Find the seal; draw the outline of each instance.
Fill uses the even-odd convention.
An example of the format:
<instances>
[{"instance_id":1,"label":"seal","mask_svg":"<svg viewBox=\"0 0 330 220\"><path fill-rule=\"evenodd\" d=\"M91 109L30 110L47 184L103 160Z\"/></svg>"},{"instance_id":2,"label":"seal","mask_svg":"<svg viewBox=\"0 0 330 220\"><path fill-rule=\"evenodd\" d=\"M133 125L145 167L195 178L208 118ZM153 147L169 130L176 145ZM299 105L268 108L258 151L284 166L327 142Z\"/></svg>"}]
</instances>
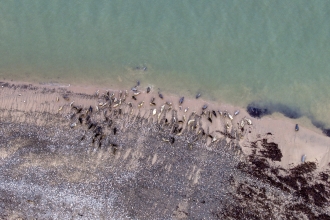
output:
<instances>
[{"instance_id":1,"label":"seal","mask_svg":"<svg viewBox=\"0 0 330 220\"><path fill-rule=\"evenodd\" d=\"M212 112L215 117L217 117L217 115L215 111L213 109Z\"/></svg>"},{"instance_id":2,"label":"seal","mask_svg":"<svg viewBox=\"0 0 330 220\"><path fill-rule=\"evenodd\" d=\"M201 95L201 93L199 93L196 95L196 99L198 99Z\"/></svg>"},{"instance_id":3,"label":"seal","mask_svg":"<svg viewBox=\"0 0 330 220\"><path fill-rule=\"evenodd\" d=\"M172 103L168 101L164 104L167 104L168 106L172 106Z\"/></svg>"},{"instance_id":4,"label":"seal","mask_svg":"<svg viewBox=\"0 0 330 220\"><path fill-rule=\"evenodd\" d=\"M151 88L149 87L147 87L147 92L148 94L151 90Z\"/></svg>"},{"instance_id":5,"label":"seal","mask_svg":"<svg viewBox=\"0 0 330 220\"><path fill-rule=\"evenodd\" d=\"M188 125L191 125L189 124L195 121L194 119L193 119L188 121Z\"/></svg>"},{"instance_id":6,"label":"seal","mask_svg":"<svg viewBox=\"0 0 330 220\"><path fill-rule=\"evenodd\" d=\"M203 105L202 109L204 110L209 106L206 104L204 105Z\"/></svg>"},{"instance_id":7,"label":"seal","mask_svg":"<svg viewBox=\"0 0 330 220\"><path fill-rule=\"evenodd\" d=\"M183 102L184 100L184 97L181 97L179 101L180 106Z\"/></svg>"},{"instance_id":8,"label":"seal","mask_svg":"<svg viewBox=\"0 0 330 220\"><path fill-rule=\"evenodd\" d=\"M246 118L243 119L247 122L248 125L252 125L252 121L250 119Z\"/></svg>"},{"instance_id":9,"label":"seal","mask_svg":"<svg viewBox=\"0 0 330 220\"><path fill-rule=\"evenodd\" d=\"M158 93L160 98L163 99L163 95L159 92Z\"/></svg>"},{"instance_id":10,"label":"seal","mask_svg":"<svg viewBox=\"0 0 330 220\"><path fill-rule=\"evenodd\" d=\"M138 107L141 108L143 106L144 102L143 100L139 105L138 103Z\"/></svg>"},{"instance_id":11,"label":"seal","mask_svg":"<svg viewBox=\"0 0 330 220\"><path fill-rule=\"evenodd\" d=\"M162 113L165 107L165 105L162 105L160 109L161 114Z\"/></svg>"},{"instance_id":12,"label":"seal","mask_svg":"<svg viewBox=\"0 0 330 220\"><path fill-rule=\"evenodd\" d=\"M154 102L155 98L153 96L151 99L150 105L156 106L155 105L157 104Z\"/></svg>"},{"instance_id":13,"label":"seal","mask_svg":"<svg viewBox=\"0 0 330 220\"><path fill-rule=\"evenodd\" d=\"M295 131L299 131L299 127L297 123L295 126Z\"/></svg>"}]
</instances>

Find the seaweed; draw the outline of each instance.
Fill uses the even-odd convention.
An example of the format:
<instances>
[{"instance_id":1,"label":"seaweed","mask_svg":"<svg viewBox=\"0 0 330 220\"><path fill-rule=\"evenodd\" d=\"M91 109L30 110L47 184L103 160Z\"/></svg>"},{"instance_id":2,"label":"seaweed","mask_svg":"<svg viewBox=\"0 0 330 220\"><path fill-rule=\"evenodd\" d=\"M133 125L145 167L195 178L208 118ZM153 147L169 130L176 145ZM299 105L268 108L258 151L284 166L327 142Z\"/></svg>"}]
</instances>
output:
<instances>
[{"instance_id":1,"label":"seaweed","mask_svg":"<svg viewBox=\"0 0 330 220\"><path fill-rule=\"evenodd\" d=\"M295 167L291 169L290 170L292 174L296 176L298 175L302 175L306 173L310 173L316 170L317 167L315 162L305 162L305 163L298 165Z\"/></svg>"},{"instance_id":2,"label":"seaweed","mask_svg":"<svg viewBox=\"0 0 330 220\"><path fill-rule=\"evenodd\" d=\"M280 149L278 148L278 144L272 142L270 143L267 142L267 139L263 139L261 145L266 149L264 150L260 150L260 152L263 156L272 160L273 161L281 161L281 159L283 156Z\"/></svg>"},{"instance_id":3,"label":"seaweed","mask_svg":"<svg viewBox=\"0 0 330 220\"><path fill-rule=\"evenodd\" d=\"M317 164L314 162L306 162L293 167L290 169L285 169L270 163L268 159L272 161L280 161L282 154L276 143L268 143L266 138L249 143L252 149L252 153L247 157L245 162L240 162L236 168L254 177L258 182L262 181L279 190L293 195L293 201L299 201L299 197L303 200L293 205L285 205L285 209L282 210L283 218L290 219L301 219L301 214L306 216L310 219L330 219L330 216L324 212L324 208L329 206L330 194L330 186L328 181L329 177L328 170L317 174ZM223 216L242 219L237 213L238 209L244 212L244 206L236 204L249 204L250 210L249 214L254 213L256 216L250 218L264 219L271 214L265 205L263 207L264 201L270 201L265 191L260 191L253 189L259 185L253 182L248 185L238 184L235 201L237 202L232 207L225 209ZM280 170L284 171L284 174L279 172ZM280 201L277 205L281 206ZM261 142L260 146L257 142ZM273 200L273 206L275 204Z\"/></svg>"}]
</instances>

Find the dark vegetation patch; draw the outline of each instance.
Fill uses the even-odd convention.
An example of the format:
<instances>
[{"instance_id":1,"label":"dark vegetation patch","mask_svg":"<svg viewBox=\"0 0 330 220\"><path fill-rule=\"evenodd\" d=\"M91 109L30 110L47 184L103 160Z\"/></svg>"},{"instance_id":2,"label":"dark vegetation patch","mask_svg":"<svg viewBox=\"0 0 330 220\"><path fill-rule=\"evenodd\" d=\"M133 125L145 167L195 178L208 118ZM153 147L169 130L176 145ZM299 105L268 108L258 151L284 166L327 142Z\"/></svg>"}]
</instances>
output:
<instances>
[{"instance_id":1,"label":"dark vegetation patch","mask_svg":"<svg viewBox=\"0 0 330 220\"><path fill-rule=\"evenodd\" d=\"M260 153L266 158L268 158L272 160L273 161L281 161L281 159L283 156L279 148L278 149L278 144L277 144L273 142L269 143L268 144L267 139L263 139L261 144L264 148L266 150L260 150Z\"/></svg>"},{"instance_id":2,"label":"dark vegetation patch","mask_svg":"<svg viewBox=\"0 0 330 220\"><path fill-rule=\"evenodd\" d=\"M219 219L225 219L229 218L236 219L271 219L275 218L284 219L300 219L304 216L309 219L330 219L328 208L330 204L330 191L329 176L330 170L323 171L319 173L316 170L318 165L314 162L306 162L293 167L289 169L285 169L272 163L271 161L280 161L282 154L276 143L268 143L266 138L251 143L252 153L247 157L245 161L238 164L237 168L243 172L251 176L255 181L243 181L232 180L235 190L233 203L229 205L225 209L213 214ZM266 183L269 187L261 187L260 182ZM284 197L278 196L272 196L277 191L276 195L281 195ZM284 195L292 196L290 199Z\"/></svg>"},{"instance_id":3,"label":"dark vegetation patch","mask_svg":"<svg viewBox=\"0 0 330 220\"><path fill-rule=\"evenodd\" d=\"M302 175L306 173L310 173L316 170L317 167L315 162L307 162L300 164L290 170L292 174L293 175L297 176Z\"/></svg>"},{"instance_id":4,"label":"dark vegetation patch","mask_svg":"<svg viewBox=\"0 0 330 220\"><path fill-rule=\"evenodd\" d=\"M251 143L251 147L255 149L258 148L258 142L261 142L261 147L262 145L263 149L259 149L259 151L258 151L261 155L262 157L267 158L273 161L281 161L281 159L283 156L280 149L278 148L278 144L277 144L273 142L267 142L267 139L261 139L263 140L258 140L254 142ZM253 150L254 154L256 153L256 150Z\"/></svg>"},{"instance_id":5,"label":"dark vegetation patch","mask_svg":"<svg viewBox=\"0 0 330 220\"><path fill-rule=\"evenodd\" d=\"M319 174L321 180L327 182L329 178L329 174L322 172Z\"/></svg>"},{"instance_id":6,"label":"dark vegetation patch","mask_svg":"<svg viewBox=\"0 0 330 220\"><path fill-rule=\"evenodd\" d=\"M324 186L326 185L319 183L321 184L313 184L309 186L307 186L301 187L301 189L296 191L295 194L303 199L305 203L309 204L313 203L317 206L321 207L325 207L328 203L329 193L329 187Z\"/></svg>"}]
</instances>

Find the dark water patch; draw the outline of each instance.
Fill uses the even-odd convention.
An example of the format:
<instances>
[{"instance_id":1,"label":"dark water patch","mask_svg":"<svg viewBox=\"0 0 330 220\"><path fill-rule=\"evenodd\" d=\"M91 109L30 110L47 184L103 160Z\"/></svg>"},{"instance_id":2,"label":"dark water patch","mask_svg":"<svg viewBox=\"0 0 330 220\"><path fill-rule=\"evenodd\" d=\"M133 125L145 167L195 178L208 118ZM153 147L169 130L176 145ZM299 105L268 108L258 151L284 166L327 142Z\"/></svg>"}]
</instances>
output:
<instances>
[{"instance_id":1,"label":"dark water patch","mask_svg":"<svg viewBox=\"0 0 330 220\"><path fill-rule=\"evenodd\" d=\"M247 107L247 111L250 115L251 116L256 118L260 118L266 115L269 115L273 113L274 112L272 112L267 108L256 103L250 103Z\"/></svg>"},{"instance_id":2,"label":"dark water patch","mask_svg":"<svg viewBox=\"0 0 330 220\"><path fill-rule=\"evenodd\" d=\"M292 119L296 119L302 117L302 113L300 112L299 108L292 107L282 104L275 104L274 108L275 109L273 110L281 113L287 117Z\"/></svg>"},{"instance_id":3,"label":"dark water patch","mask_svg":"<svg viewBox=\"0 0 330 220\"><path fill-rule=\"evenodd\" d=\"M299 108L290 106L283 104L279 103L275 103L267 102L269 103L263 102L252 102L247 106L247 110L251 117L260 118L266 115L269 115L275 112L278 112L289 118L295 119L299 118L303 115L302 114Z\"/></svg>"},{"instance_id":4,"label":"dark water patch","mask_svg":"<svg viewBox=\"0 0 330 220\"><path fill-rule=\"evenodd\" d=\"M292 119L296 119L301 117L305 115L300 111L300 109L299 108L286 105L285 104L277 103L255 102L251 102L247 107L247 111L251 117L258 118L260 118L264 116L273 114L274 112L278 112L283 114L285 116ZM325 123L315 119L316 118L312 115L308 114L304 116L309 118L314 126L322 130L322 131L326 136L330 137L330 129Z\"/></svg>"},{"instance_id":5,"label":"dark water patch","mask_svg":"<svg viewBox=\"0 0 330 220\"><path fill-rule=\"evenodd\" d=\"M313 125L318 128L322 130L322 131L326 136L330 137L330 128L326 126L326 124L325 123L315 119L313 116L311 116L309 117Z\"/></svg>"},{"instance_id":6,"label":"dark water patch","mask_svg":"<svg viewBox=\"0 0 330 220\"><path fill-rule=\"evenodd\" d=\"M323 133L327 136L330 137L330 129L322 129Z\"/></svg>"}]
</instances>

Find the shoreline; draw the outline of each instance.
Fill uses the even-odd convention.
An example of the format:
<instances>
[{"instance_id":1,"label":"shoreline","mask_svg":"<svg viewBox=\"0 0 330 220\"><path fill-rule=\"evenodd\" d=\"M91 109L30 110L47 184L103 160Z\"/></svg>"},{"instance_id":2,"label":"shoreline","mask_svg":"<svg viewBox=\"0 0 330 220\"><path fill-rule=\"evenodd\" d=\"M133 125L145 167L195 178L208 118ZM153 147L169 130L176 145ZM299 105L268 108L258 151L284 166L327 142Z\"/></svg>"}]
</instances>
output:
<instances>
[{"instance_id":1,"label":"shoreline","mask_svg":"<svg viewBox=\"0 0 330 220\"><path fill-rule=\"evenodd\" d=\"M210 102L220 106L233 106L239 109L244 109L252 117L261 118L266 116L279 118L285 120L293 119L297 123L307 128L320 134L323 134L330 137L330 124L327 124L310 113L302 113L298 107L289 106L285 104L268 101L265 102L261 100L250 100L249 102L241 101L237 104L226 101L220 100L213 95L208 94L205 100L206 102ZM114 91L117 90L123 90L127 89L135 83L133 79L139 79L139 74L146 74L143 72L130 69L132 77L131 79L123 79L119 75L109 81L95 81L89 82L78 79L77 81L73 79L69 80L71 83L70 85L67 80L61 79L49 82L45 79L39 82L32 82L24 80L19 80L13 79L9 80L4 78L0 81L9 83L13 82L27 84L32 84L38 86L42 85L47 86L53 86L70 87L82 92L86 89L90 91L95 90L105 90L109 89ZM202 89L197 89L194 95L190 89L188 94L184 91L180 91L189 97L189 99L194 99L196 94ZM165 89L167 95L180 97L174 93L167 89ZM149 86L154 87L154 85L149 83L145 87ZM105 84L111 85L108 88ZM129 80L129 82L125 81Z\"/></svg>"},{"instance_id":2,"label":"shoreline","mask_svg":"<svg viewBox=\"0 0 330 220\"><path fill-rule=\"evenodd\" d=\"M240 123L246 118L252 120L252 125L246 127L246 120L245 123L245 129L242 133L239 143L243 148L244 153L250 151L243 146L263 137L269 138L274 142L278 144L283 153L283 157L281 162L276 162L277 164L287 168L290 166L300 164L303 155L306 155L306 161L315 162L319 163L320 168L325 167L330 161L330 140L318 127L308 128L299 125L299 131L295 131L295 126L299 120L286 117L282 114L277 112L258 118L251 117L246 108L237 108L229 104L219 104L213 101L203 100L203 96L197 99L191 99L185 98L180 111L179 102L180 96L169 94L163 94L164 99L159 99L158 90L153 87L149 93L145 92L148 85L141 84L138 88L140 94L135 96L137 100L132 100L133 92L130 88L117 89L101 88L94 86L87 86L53 83L46 83L40 84L16 81L2 81L0 84L0 89L5 89L8 85L25 86L29 85L33 87L49 89L58 94L45 98L54 104L46 109L51 113L56 113L61 106L68 106L73 100L69 102L60 97L60 102L56 103L56 98L61 96L58 92L71 94L72 93L84 96L94 96L97 91L100 97L105 94L107 90L117 94L120 90L124 94L127 90L126 104L131 101L133 108L138 108L142 115L152 115L152 111L156 108L155 118L159 113L163 104L165 109L169 107L165 102L172 103L171 108L176 110L177 119L182 121L184 116L187 121L193 111L198 115L202 114L202 109L203 105L207 105L202 122L202 127L206 133L211 135L214 139L220 139L222 136L219 130L224 133L227 122L234 133L239 133L240 128ZM36 105L31 106L31 102L37 103L47 101L45 100L35 100L28 94L29 102L24 103L24 94L10 94L11 98L16 96L16 101L23 102L16 106L21 109L26 105L30 107L30 111L37 110ZM98 101L94 101L81 99L76 103L84 107L91 106L95 107L99 105ZM227 117L220 116L218 112L229 113L233 118L233 120ZM151 98L155 98L156 107L150 105ZM144 102L143 106L140 109L137 105ZM235 116L235 111L239 111L239 115ZM1 97L2 102L7 97ZM170 116L166 118L170 121ZM209 144L213 140L208 140ZM216 115L212 114L214 110ZM188 108L187 112L184 111Z\"/></svg>"}]
</instances>

